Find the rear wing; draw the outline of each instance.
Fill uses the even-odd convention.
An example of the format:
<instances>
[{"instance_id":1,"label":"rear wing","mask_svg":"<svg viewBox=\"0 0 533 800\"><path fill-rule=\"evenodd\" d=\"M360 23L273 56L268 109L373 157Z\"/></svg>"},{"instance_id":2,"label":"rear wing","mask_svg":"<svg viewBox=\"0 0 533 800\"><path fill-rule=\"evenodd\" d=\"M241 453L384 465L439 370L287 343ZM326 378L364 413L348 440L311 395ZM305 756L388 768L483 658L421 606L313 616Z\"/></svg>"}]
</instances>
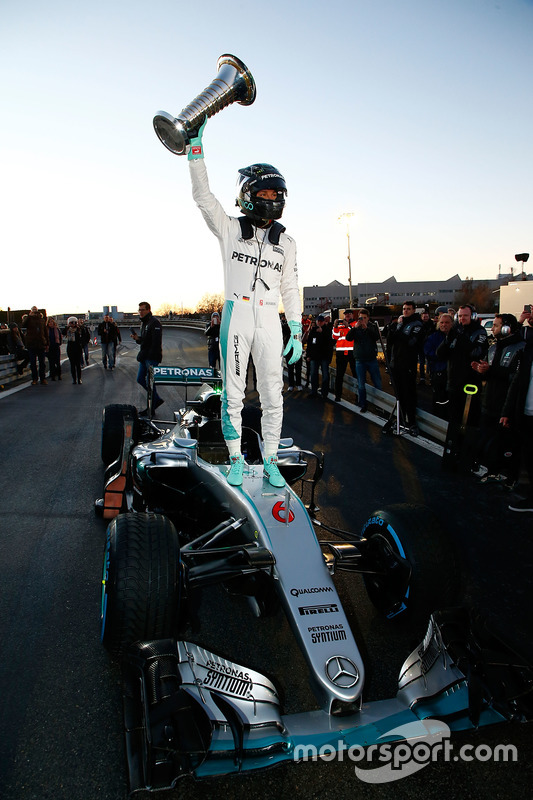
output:
<instances>
[{"instance_id":1,"label":"rear wing","mask_svg":"<svg viewBox=\"0 0 533 800\"><path fill-rule=\"evenodd\" d=\"M149 366L148 383L148 406L149 417L153 418L153 386L163 384L177 386L185 386L185 402L188 403L187 390L188 386L198 386L203 384L207 384L222 389L222 376L219 370L209 367L187 367L165 366Z\"/></svg>"}]
</instances>

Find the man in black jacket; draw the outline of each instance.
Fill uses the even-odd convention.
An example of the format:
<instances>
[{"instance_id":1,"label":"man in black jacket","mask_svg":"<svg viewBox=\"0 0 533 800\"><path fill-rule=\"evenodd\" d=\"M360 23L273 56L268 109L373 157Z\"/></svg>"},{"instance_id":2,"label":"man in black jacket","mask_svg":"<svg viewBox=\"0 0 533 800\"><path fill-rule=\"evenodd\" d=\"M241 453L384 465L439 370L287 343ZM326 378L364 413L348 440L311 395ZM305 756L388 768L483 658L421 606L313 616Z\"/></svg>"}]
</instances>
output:
<instances>
[{"instance_id":1,"label":"man in black jacket","mask_svg":"<svg viewBox=\"0 0 533 800\"><path fill-rule=\"evenodd\" d=\"M507 477L506 484L513 485L518 476L516 450L511 441L510 432L500 423L503 408L512 379L517 369L521 355L526 343L520 331L516 317L511 314L495 314L492 331L496 341L489 347L487 361L473 361L471 367L482 376L485 382L482 393L482 405L480 429L478 444L478 462L487 467L488 473L480 479L480 483L485 484L501 482Z\"/></svg>"},{"instance_id":2,"label":"man in black jacket","mask_svg":"<svg viewBox=\"0 0 533 800\"><path fill-rule=\"evenodd\" d=\"M137 360L140 364L136 381L148 392L147 376L150 366L156 366L162 361L162 327L160 321L151 312L151 307L148 302L144 301L139 304L139 315L141 319L141 330L140 335L132 331L131 336L140 346L140 350L137 356ZM158 396L154 383L153 390L153 408L154 412L164 401ZM149 412L148 408L140 412L143 416Z\"/></svg>"},{"instance_id":3,"label":"man in black jacket","mask_svg":"<svg viewBox=\"0 0 533 800\"><path fill-rule=\"evenodd\" d=\"M449 416L450 424L460 423L462 419L467 395L470 393L472 398L469 413L468 423L474 426L478 424L481 406L479 390L482 382L482 377L472 366L472 362L478 362L486 359L488 348L488 341L487 332L478 319L474 307L470 305L464 305L459 308L457 315L457 320L443 342L437 349L436 354L437 358L447 361L449 408ZM465 387L471 386L470 390L465 393Z\"/></svg>"},{"instance_id":4,"label":"man in black jacket","mask_svg":"<svg viewBox=\"0 0 533 800\"><path fill-rule=\"evenodd\" d=\"M320 314L303 338L306 343L306 356L309 361L311 392L309 397L318 397L319 369L322 375L322 383L320 392L323 399L327 399L330 388L330 382L329 367L333 353L332 325L329 319Z\"/></svg>"},{"instance_id":5,"label":"man in black jacket","mask_svg":"<svg viewBox=\"0 0 533 800\"><path fill-rule=\"evenodd\" d=\"M98 326L97 333L100 337L102 354L102 362L105 369L113 370L115 366L115 361L117 341L121 341L121 339L118 327L114 321L112 316L106 314L103 321ZM88 350L86 356L88 364ZM85 340L82 333L82 341Z\"/></svg>"},{"instance_id":6,"label":"man in black jacket","mask_svg":"<svg viewBox=\"0 0 533 800\"><path fill-rule=\"evenodd\" d=\"M417 366L423 332L423 325L420 314L416 313L416 304L412 301L405 301L402 310L402 314L395 323L391 323L387 339L387 348L390 359L390 372L394 390L399 401L405 423L409 428L410 435L418 436L416 419L417 392L416 388ZM392 431L393 423L390 419L382 429L383 434Z\"/></svg>"},{"instance_id":7,"label":"man in black jacket","mask_svg":"<svg viewBox=\"0 0 533 800\"><path fill-rule=\"evenodd\" d=\"M501 424L512 431L515 444L519 443L524 456L524 465L527 471L529 482L526 498L515 498L509 505L510 510L518 512L533 512L533 461L531 454L533 446L533 318L530 312L523 312L519 319L519 324L527 319L528 325L519 329L526 343L507 395L502 411Z\"/></svg>"},{"instance_id":8,"label":"man in black jacket","mask_svg":"<svg viewBox=\"0 0 533 800\"><path fill-rule=\"evenodd\" d=\"M456 470L459 466L475 468L475 462L471 457L475 451L473 446L466 448L463 454L463 440L469 429L476 428L479 424L481 406L479 389L482 383L482 375L472 367L472 363L486 360L488 345L488 339L486 331L479 321L474 307L470 305L462 305L457 312L457 319L445 339L436 350L436 357L447 362L447 389L449 401L449 421L442 463L444 469Z\"/></svg>"}]
</instances>

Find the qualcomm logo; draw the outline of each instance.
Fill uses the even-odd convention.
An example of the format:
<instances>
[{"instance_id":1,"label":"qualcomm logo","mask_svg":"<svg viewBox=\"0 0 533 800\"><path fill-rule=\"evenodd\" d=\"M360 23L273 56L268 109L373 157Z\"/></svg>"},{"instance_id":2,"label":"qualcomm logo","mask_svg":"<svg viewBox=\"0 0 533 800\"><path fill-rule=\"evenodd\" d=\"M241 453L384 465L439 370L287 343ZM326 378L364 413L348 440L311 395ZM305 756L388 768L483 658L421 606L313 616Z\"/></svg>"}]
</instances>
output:
<instances>
[{"instance_id":1,"label":"qualcomm logo","mask_svg":"<svg viewBox=\"0 0 533 800\"><path fill-rule=\"evenodd\" d=\"M325 669L327 677L332 683L340 688L347 689L352 687L359 681L359 671L357 667L351 660L346 657L340 656L334 656L327 660Z\"/></svg>"}]
</instances>

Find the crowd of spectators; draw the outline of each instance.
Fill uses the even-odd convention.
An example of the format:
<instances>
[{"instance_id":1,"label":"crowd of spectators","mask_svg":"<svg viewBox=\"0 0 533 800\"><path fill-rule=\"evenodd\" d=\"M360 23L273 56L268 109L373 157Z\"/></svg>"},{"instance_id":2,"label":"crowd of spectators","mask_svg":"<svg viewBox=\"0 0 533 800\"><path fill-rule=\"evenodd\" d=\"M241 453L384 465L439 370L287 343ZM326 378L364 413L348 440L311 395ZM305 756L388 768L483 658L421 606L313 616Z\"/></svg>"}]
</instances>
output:
<instances>
[{"instance_id":1,"label":"crowd of spectators","mask_svg":"<svg viewBox=\"0 0 533 800\"><path fill-rule=\"evenodd\" d=\"M304 351L302 361L288 367L288 392L303 391L301 363L306 363L307 397L327 399L332 392L335 403L342 401L344 376L348 370L357 380L356 392L359 411L364 414L368 411L366 379L380 390L385 380L399 402L402 429L415 437L419 435L417 420L418 394L423 386L424 401L430 400L432 413L448 422L443 462L453 469L464 469L482 484L499 484L504 490L513 490L519 481L521 461L525 463L529 481L528 496L510 501L509 508L514 511L533 511L533 464L527 456L533 436L533 316L526 310L518 319L511 314L495 314L490 339L473 306L466 304L456 309L440 309L433 319L428 311L417 312L415 304L408 300L403 304L402 313L381 330L370 318L368 309L346 309L342 318L332 321L329 313L302 317ZM382 429L385 434L391 430L392 423L388 420ZM331 379L332 361L336 369L333 385ZM378 343L383 354L378 356Z\"/></svg>"},{"instance_id":2,"label":"crowd of spectators","mask_svg":"<svg viewBox=\"0 0 533 800\"><path fill-rule=\"evenodd\" d=\"M47 385L49 381L62 381L61 347L66 343L66 352L70 367L73 384L81 384L81 370L89 364L89 345L92 339L91 332L84 319L73 316L68 318L66 326L60 327L54 317L47 315L45 311L33 306L28 313L23 315L20 324L13 322L3 325L5 333L0 344L3 354L14 356L17 363L17 375L22 376L25 368L29 366L31 373L31 385ZM120 332L111 317L106 316L106 320L113 330L112 338L115 344L112 352L113 366L115 362L116 344L120 339ZM107 349L107 338L102 336L102 346L105 340Z\"/></svg>"}]
</instances>

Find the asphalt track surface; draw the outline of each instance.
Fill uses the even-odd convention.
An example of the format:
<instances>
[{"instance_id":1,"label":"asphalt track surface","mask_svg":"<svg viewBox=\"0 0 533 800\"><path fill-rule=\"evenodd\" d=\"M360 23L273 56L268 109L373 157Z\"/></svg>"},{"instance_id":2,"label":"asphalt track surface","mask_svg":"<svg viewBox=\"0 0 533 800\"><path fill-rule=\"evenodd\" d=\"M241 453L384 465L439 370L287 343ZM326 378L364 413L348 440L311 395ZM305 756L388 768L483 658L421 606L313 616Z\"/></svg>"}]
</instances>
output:
<instances>
[{"instance_id":1,"label":"asphalt track surface","mask_svg":"<svg viewBox=\"0 0 533 800\"><path fill-rule=\"evenodd\" d=\"M102 494L103 471L100 456L101 415L104 405L119 402L144 406L144 396L135 382L137 347L125 342L115 371L104 371L95 349L91 366L82 372L83 386L72 385L66 362L62 382L33 387L26 383L0 395L0 434L3 447L0 465L0 569L1 573L0 628L2 703L0 713L0 797L12 800L120 800L127 795L121 720L120 673L99 643L99 597L105 523L94 516L93 501ZM470 476L442 474L436 453L405 437L382 437L378 423L337 404L315 400L303 392L286 395L283 433L303 448L326 452L326 472L317 497L322 519L343 529L358 530L372 511L392 503L424 504L438 517L461 555L462 590L456 601L479 609L512 643L533 657L531 585L533 558L531 515L507 512L508 498L495 487L479 487ZM285 765L262 773L197 782L187 779L163 797L214 798L359 798L516 798L528 796L533 781L531 731L529 723L490 727L452 737L455 746L515 744L519 762L467 761L433 762L414 775L379 786L357 779L351 761L322 761ZM315 704L307 686L306 669L282 615L256 621L241 600L214 588L204 593L200 610L202 628L195 641L272 676L280 687L286 713L301 711ZM342 573L337 584L370 674L364 700L386 699L395 695L398 670L416 642L407 631L387 625L369 603L359 576ZM207 365L205 341L200 332L164 329L165 364ZM162 387L166 411L181 406L177 388ZM248 402L258 402L252 390Z\"/></svg>"}]
</instances>

